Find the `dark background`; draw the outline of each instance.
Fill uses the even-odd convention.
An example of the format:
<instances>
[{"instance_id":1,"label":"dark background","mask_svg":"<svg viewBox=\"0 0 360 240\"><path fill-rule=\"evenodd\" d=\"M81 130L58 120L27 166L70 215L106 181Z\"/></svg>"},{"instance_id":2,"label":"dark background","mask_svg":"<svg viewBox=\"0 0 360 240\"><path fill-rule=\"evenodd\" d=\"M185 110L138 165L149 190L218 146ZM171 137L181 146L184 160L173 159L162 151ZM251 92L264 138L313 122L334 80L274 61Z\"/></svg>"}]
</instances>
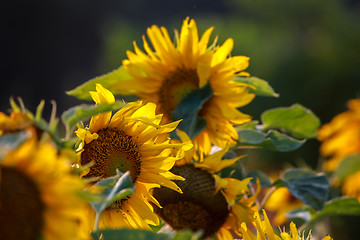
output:
<instances>
[{"instance_id":1,"label":"dark background","mask_svg":"<svg viewBox=\"0 0 360 240\"><path fill-rule=\"evenodd\" d=\"M58 108L58 116L67 109L81 102L71 96L67 96L65 92L94 77L108 72L118 67L126 56L126 50L133 50L132 41L136 41L141 46L141 36L146 33L146 28L154 24L167 27L171 35L174 29L180 29L183 19L188 16L196 20L200 33L211 26L215 26L213 37L218 35L220 44L230 37L234 39L235 45L232 55L245 55L250 57L250 66L247 71L253 75L267 80L280 95L279 98L257 98L242 110L258 119L263 111L270 108L300 103L313 111L323 123L329 122L334 115L346 110L346 101L360 96L360 5L358 1L344 0L305 0L299 1L277 0L231 0L219 1L199 0L195 1L137 0L128 1L112 0L103 1L99 0L41 0L37 1L14 0L1 2L0 13L1 82L0 111L8 111L10 96L20 96L29 110L34 112L41 99L46 99L45 118L50 114L50 100L56 100ZM272 168L279 170L290 164L295 166L306 165L314 169L319 166L319 143L315 140L310 140L301 149L288 153L274 153L266 151L249 151L250 166L268 170ZM345 240L347 234L340 234Z\"/></svg>"}]
</instances>

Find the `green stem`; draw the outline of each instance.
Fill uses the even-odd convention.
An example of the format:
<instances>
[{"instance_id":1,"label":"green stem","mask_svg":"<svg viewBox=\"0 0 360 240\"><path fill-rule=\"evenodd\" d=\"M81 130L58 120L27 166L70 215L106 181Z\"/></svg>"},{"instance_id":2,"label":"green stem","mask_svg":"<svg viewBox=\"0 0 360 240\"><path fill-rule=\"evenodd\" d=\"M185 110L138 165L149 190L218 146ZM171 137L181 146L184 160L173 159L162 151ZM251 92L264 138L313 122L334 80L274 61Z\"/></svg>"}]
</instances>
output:
<instances>
[{"instance_id":1,"label":"green stem","mask_svg":"<svg viewBox=\"0 0 360 240\"><path fill-rule=\"evenodd\" d=\"M98 231L99 224L100 218L100 214L98 213L96 213L96 215L94 227L94 232Z\"/></svg>"}]
</instances>

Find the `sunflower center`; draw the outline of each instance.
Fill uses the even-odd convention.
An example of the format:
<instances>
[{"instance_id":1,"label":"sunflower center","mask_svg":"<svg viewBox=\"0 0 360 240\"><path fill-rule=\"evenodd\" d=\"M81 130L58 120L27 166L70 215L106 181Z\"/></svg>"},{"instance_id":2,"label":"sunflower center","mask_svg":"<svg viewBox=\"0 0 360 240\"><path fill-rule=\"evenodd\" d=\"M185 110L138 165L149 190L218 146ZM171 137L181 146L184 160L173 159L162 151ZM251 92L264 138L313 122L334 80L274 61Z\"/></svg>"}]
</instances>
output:
<instances>
[{"instance_id":1,"label":"sunflower center","mask_svg":"<svg viewBox=\"0 0 360 240\"><path fill-rule=\"evenodd\" d=\"M39 189L34 181L30 177L14 168L6 167L0 167L0 233L2 238L10 240L20 239L31 240L39 239L44 222L44 218L43 214L45 209L45 206L41 198Z\"/></svg>"},{"instance_id":2,"label":"sunflower center","mask_svg":"<svg viewBox=\"0 0 360 240\"><path fill-rule=\"evenodd\" d=\"M225 222L229 213L228 205L226 199L220 192L216 192L215 184L215 180L211 174L206 171L196 168L192 165L184 165L180 166L174 166L171 170L174 174L179 175L185 178L185 181L173 181L183 190L183 195L168 188L153 189L153 195L159 202L163 208L154 207L156 213L173 228L176 230L186 229L190 229L193 231L204 230L204 237L210 236L218 231Z\"/></svg>"},{"instance_id":3,"label":"sunflower center","mask_svg":"<svg viewBox=\"0 0 360 240\"><path fill-rule=\"evenodd\" d=\"M134 141L131 136L129 136L122 131L106 128L96 132L100 136L96 139L92 140L89 144L85 144L84 150L81 154L81 164L84 165L93 162L93 163L88 174L83 177L89 178L96 177L107 178L116 175L116 169L118 169L122 172L130 171L131 177L134 183L141 172L141 155L139 151L138 146Z\"/></svg>"},{"instance_id":4,"label":"sunflower center","mask_svg":"<svg viewBox=\"0 0 360 240\"><path fill-rule=\"evenodd\" d=\"M187 94L199 87L199 78L196 69L178 69L169 74L164 80L162 85L159 91L159 104L161 109L162 107L162 112L171 120L171 114L173 110L175 110L177 106Z\"/></svg>"}]
</instances>

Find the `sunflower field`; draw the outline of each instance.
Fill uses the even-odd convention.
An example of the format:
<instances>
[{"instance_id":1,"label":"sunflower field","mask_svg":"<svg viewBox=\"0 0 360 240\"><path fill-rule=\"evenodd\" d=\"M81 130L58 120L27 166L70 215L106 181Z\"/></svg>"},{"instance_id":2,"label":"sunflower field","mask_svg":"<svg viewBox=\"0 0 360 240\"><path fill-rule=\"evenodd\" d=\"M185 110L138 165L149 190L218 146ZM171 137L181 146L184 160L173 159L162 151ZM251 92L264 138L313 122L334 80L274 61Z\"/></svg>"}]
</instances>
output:
<instances>
[{"instance_id":1,"label":"sunflower field","mask_svg":"<svg viewBox=\"0 0 360 240\"><path fill-rule=\"evenodd\" d=\"M115 240L119 239L150 240L167 240L228 239L255 240L356 239L356 228L360 222L360 98L355 95L345 96L335 103L343 109L324 118L307 106L314 93L321 95L324 82L319 73L317 86L307 85L307 69L295 70L286 65L288 55L297 55L295 45L280 52L282 42L272 37L271 21L262 29L274 48L265 50L272 56L265 60L239 53L235 46L254 42L238 38L239 31L232 37L221 36L221 29L231 29L235 27L225 21L219 27L206 24L210 18L200 17L201 21L185 15L173 30L163 24L150 24L144 28L141 37L134 40L112 34L115 40L128 41L131 45L120 59L109 54L104 62L114 62L114 69L95 74L80 82L76 81L63 93L71 100L69 108L63 110L63 102L58 100L42 100L33 111L27 104L28 96L6 96L8 109L0 112L0 239L13 240L23 239L28 240ZM272 58L283 58L282 70L305 82L305 88L289 80L276 90L276 80L264 79L257 74L255 65L259 62L262 75L277 76L269 73L278 67ZM281 23L284 17L262 11L258 3L226 1L245 15L251 12ZM247 35L255 39L262 39L250 23L240 22L235 26L243 27ZM306 48L314 59L322 55L320 42L315 48L311 40ZM315 34L301 37L317 36L324 45L336 38L320 39L325 36L314 27ZM298 6L275 1L289 12L295 12ZM336 7L339 2L331 0L326 11L339 13ZM319 62L333 66L329 54ZM275 101L282 98L284 88L286 105L277 105ZM344 82L359 73L354 70L353 75L344 73ZM28 93L39 86L23 85ZM349 87L359 93L360 85L356 84ZM360 33L349 36L344 29L344 37L355 36L360 40ZM313 108L318 109L325 103L320 100ZM318 14L316 4L312 3L311 10ZM263 1L264 6L270 7L269 1ZM109 36L108 47L114 44ZM129 26L123 31L132 32ZM52 88L61 86L54 82ZM298 154L303 148L306 153ZM256 109L250 106L260 104Z\"/></svg>"}]
</instances>

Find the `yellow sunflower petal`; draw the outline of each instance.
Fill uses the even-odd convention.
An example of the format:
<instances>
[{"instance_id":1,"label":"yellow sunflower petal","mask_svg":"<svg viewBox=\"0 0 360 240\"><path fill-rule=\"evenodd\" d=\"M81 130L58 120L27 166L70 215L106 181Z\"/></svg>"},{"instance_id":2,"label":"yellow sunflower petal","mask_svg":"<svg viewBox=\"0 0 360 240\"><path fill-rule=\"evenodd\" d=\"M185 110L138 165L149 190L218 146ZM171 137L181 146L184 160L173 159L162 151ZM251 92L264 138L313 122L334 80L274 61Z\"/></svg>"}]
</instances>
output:
<instances>
[{"instance_id":1,"label":"yellow sunflower petal","mask_svg":"<svg viewBox=\"0 0 360 240\"><path fill-rule=\"evenodd\" d=\"M88 130L78 129L77 134L84 143L80 145L78 151L81 159L79 164L83 165L92 164L86 173L83 177L97 180L113 176L118 169L123 172L130 171L130 175L135 186L135 193L129 196L123 201L117 201L109 208L114 211L105 211L101 217L101 227L108 227L113 228L125 223L132 228L141 228L150 230L149 224L155 225L159 224L158 219L154 213L150 201L155 205L160 206L158 201L150 194L151 189L163 186L181 192L178 186L171 180L183 180L183 178L174 174L169 171L178 159L181 152L188 148L189 143L172 143L167 139L167 133L175 129L180 121L164 124L160 124L162 120L162 114L156 114L156 105L149 102L148 103L138 102L130 103L115 113L110 119L106 120L107 124L105 128L99 126L104 124L103 118L92 117L93 125L98 127L98 129L94 128ZM98 95L104 95L104 93L98 93ZM84 140L88 137L89 141ZM96 134L96 137L90 137ZM116 218L122 218L118 221Z\"/></svg>"},{"instance_id":2,"label":"yellow sunflower petal","mask_svg":"<svg viewBox=\"0 0 360 240\"><path fill-rule=\"evenodd\" d=\"M179 33L175 32L175 44L173 44L166 28L153 25L147 29L147 35L154 49L150 48L149 44L143 36L144 53L134 44L135 51L128 54L128 59L123 61L123 66L132 79L126 82L126 86L130 86L132 93L140 97L146 102L153 102L157 105L156 114L163 114L162 124L172 121L172 113L188 94L210 83L213 94L199 112L199 116L206 120L207 127L193 139L195 149L200 153L194 159L202 158L202 155L210 153L211 145L219 145L223 148L227 145L234 144L234 139L238 138L237 133L234 128L234 124L242 124L250 120L250 116L241 113L236 109L249 103L256 96L247 91L248 86L231 81L238 76L250 76L243 71L248 67L249 57L241 56L229 57L234 44L232 39L228 39L220 46L216 46L216 39L212 46L208 46L213 27L207 29L199 39L198 29L195 21L189 17L184 20ZM119 92L129 93L129 91L117 85Z\"/></svg>"},{"instance_id":3,"label":"yellow sunflower petal","mask_svg":"<svg viewBox=\"0 0 360 240\"><path fill-rule=\"evenodd\" d=\"M234 44L233 39L230 38L226 40L223 45L217 48L213 56L213 59L211 63L211 66L215 66L220 63L224 61L228 56L232 50Z\"/></svg>"},{"instance_id":4,"label":"yellow sunflower petal","mask_svg":"<svg viewBox=\"0 0 360 240\"><path fill-rule=\"evenodd\" d=\"M1 235L5 239L21 239L25 237L33 239L43 238L46 239L84 239L88 238L89 225L86 216L86 202L78 196L86 184L81 179L76 176L71 174L69 163L65 155L59 155L55 145L44 141L39 143L36 138L31 138L17 148L6 155L1 163L1 179L0 183L2 191L0 197L0 201L2 205L1 218L7 219L7 225L0 225ZM30 215L32 221L28 221Z\"/></svg>"}]
</instances>

